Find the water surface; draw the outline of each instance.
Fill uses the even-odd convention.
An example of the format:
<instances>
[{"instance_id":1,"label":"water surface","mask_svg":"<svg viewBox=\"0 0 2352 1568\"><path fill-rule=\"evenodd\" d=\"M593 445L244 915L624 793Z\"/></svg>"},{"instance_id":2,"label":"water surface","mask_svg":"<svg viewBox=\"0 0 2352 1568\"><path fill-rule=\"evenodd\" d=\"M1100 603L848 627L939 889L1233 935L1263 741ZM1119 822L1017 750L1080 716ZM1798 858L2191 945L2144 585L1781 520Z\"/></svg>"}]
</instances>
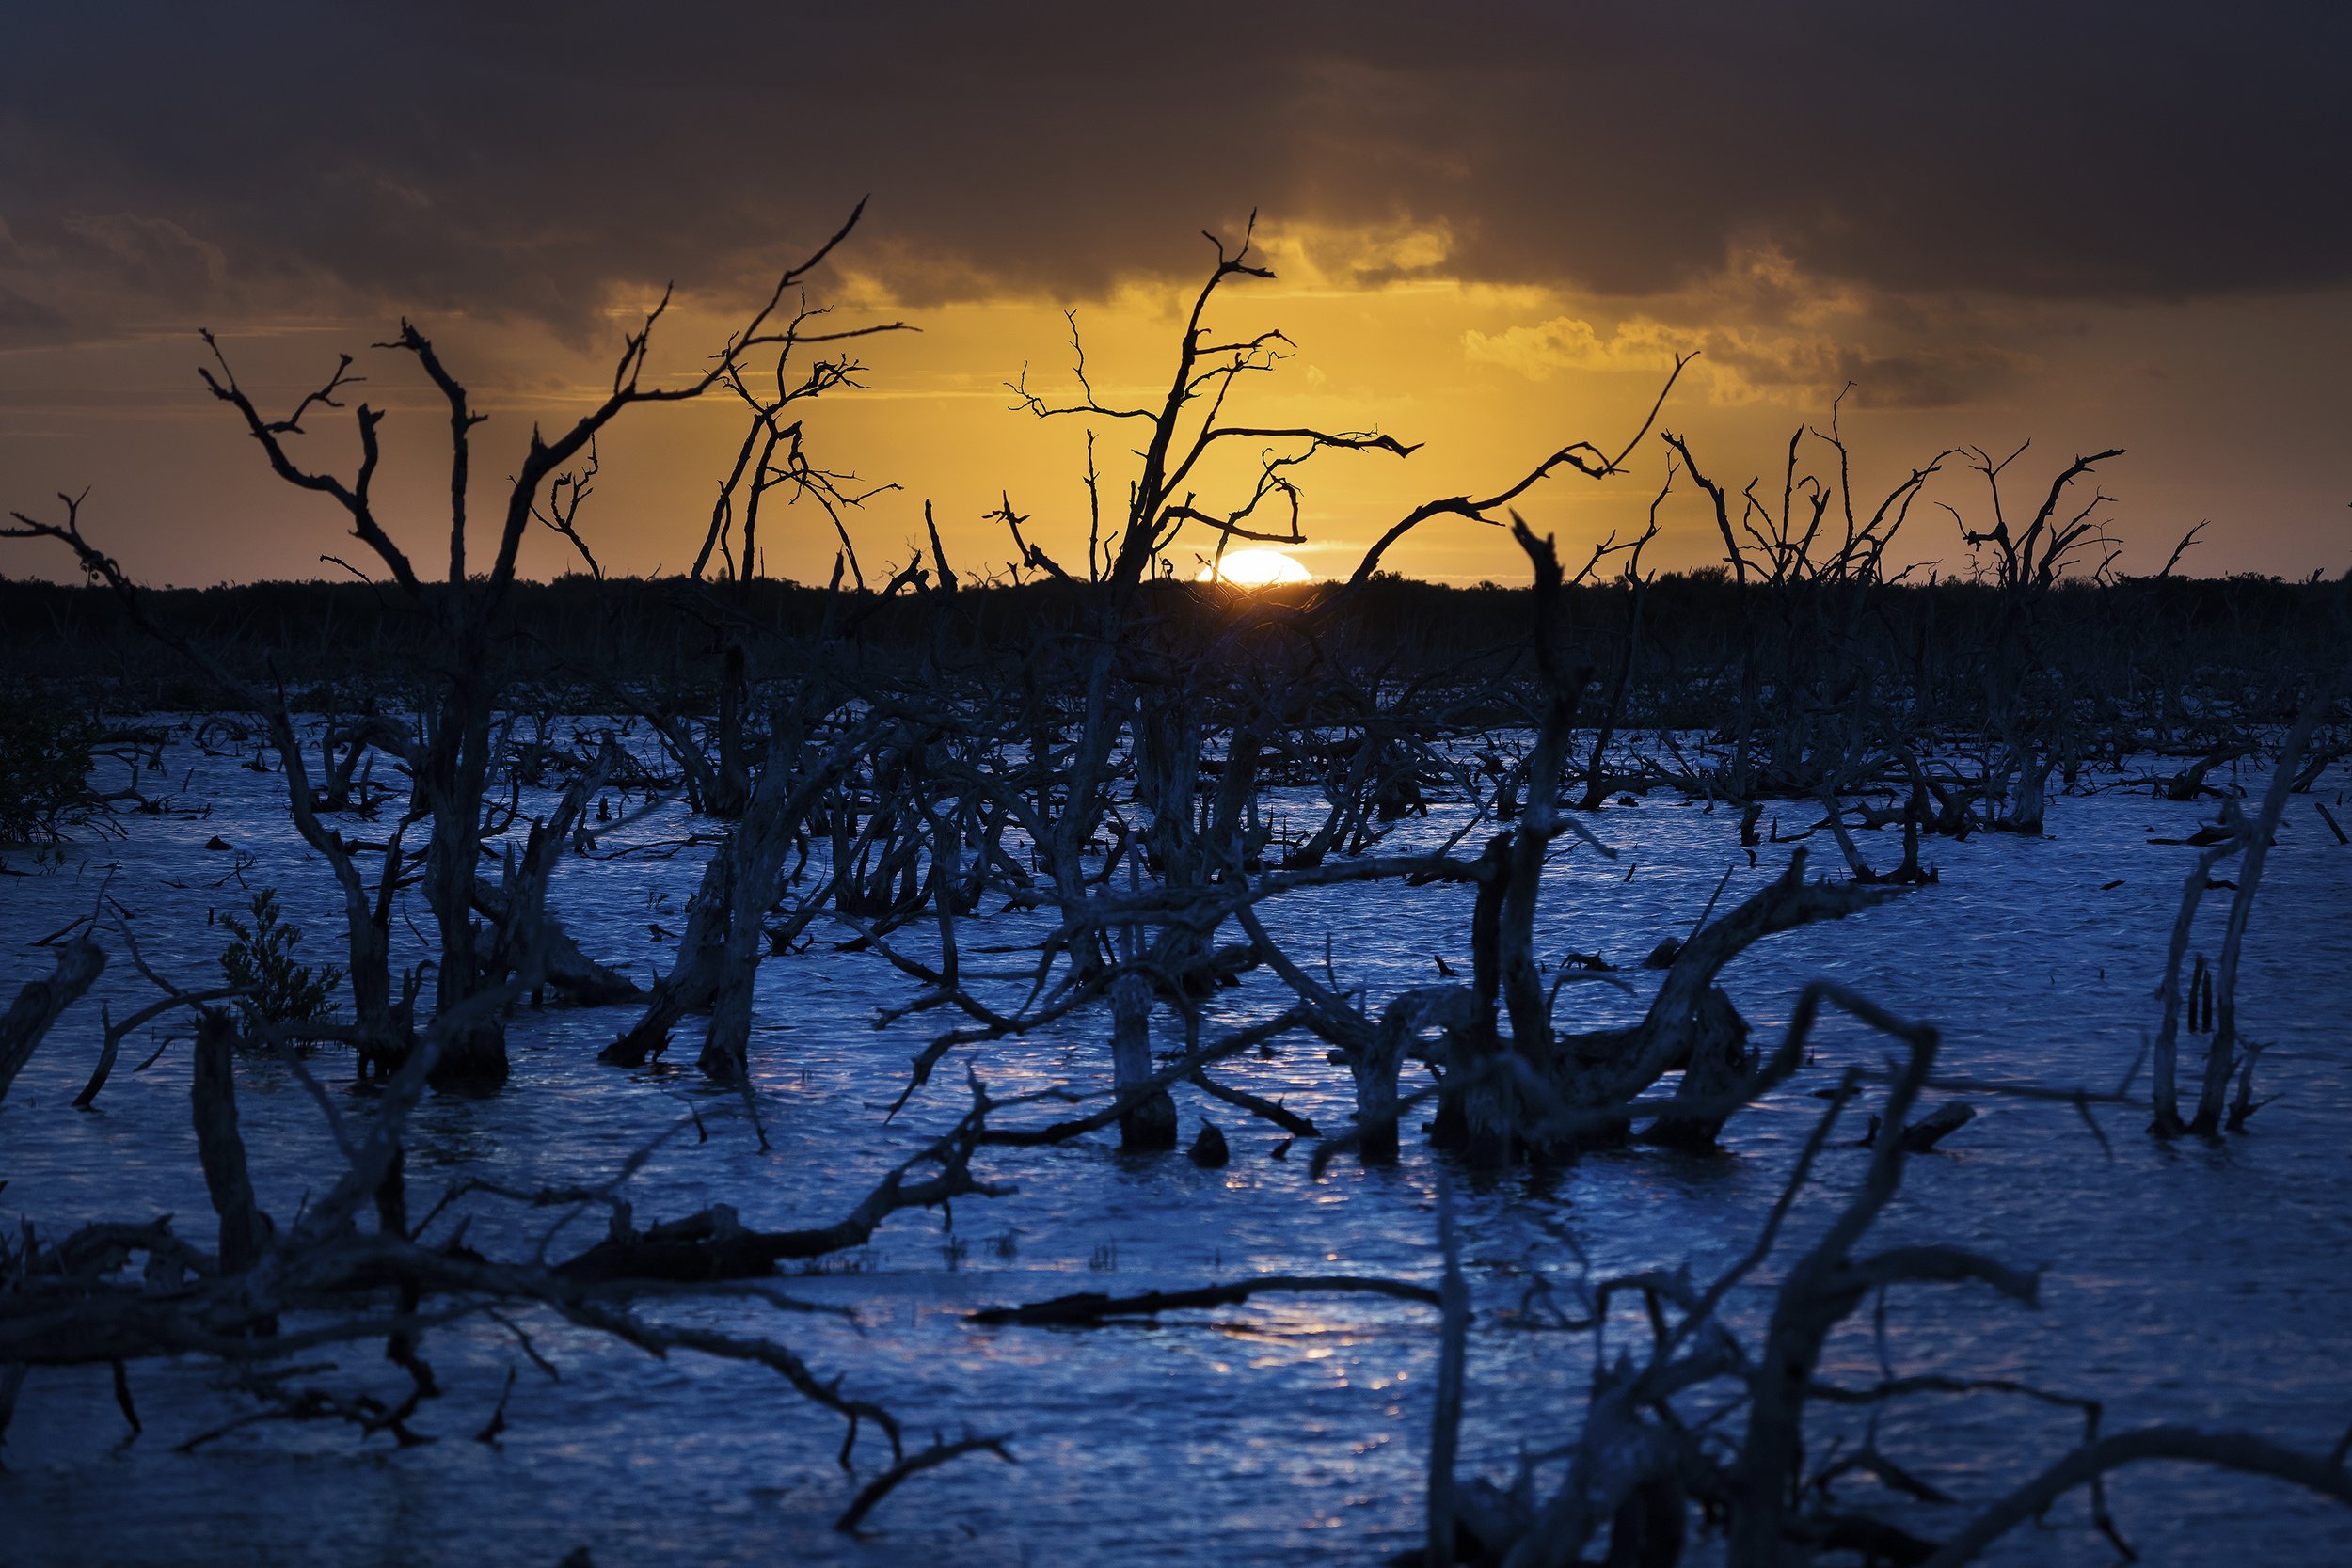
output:
<instances>
[{"instance_id":1,"label":"water surface","mask_svg":"<svg viewBox=\"0 0 2352 1568\"><path fill-rule=\"evenodd\" d=\"M722 1298L650 1310L773 1336L929 1434L1009 1433L1014 1466L979 1455L909 1481L851 1542L828 1524L886 1456L869 1435L851 1479L834 1465L842 1426L764 1370L682 1355L661 1362L542 1318L523 1323L562 1380L546 1378L495 1323L435 1334L425 1346L447 1391L415 1423L440 1440L409 1450L337 1427L260 1424L184 1456L172 1446L246 1410L196 1363L132 1368L147 1434L126 1445L104 1370L33 1373L8 1434L0 1483L0 1563L550 1564L582 1544L603 1564L1375 1562L1417 1539L1435 1350L1434 1314L1380 1298L1273 1298L1143 1327L1063 1331L972 1326L968 1309L1087 1289L1132 1291L1274 1272L1356 1272L1434 1279L1437 1161L1414 1137L1392 1170L1338 1163L1319 1183L1276 1129L1183 1088L1185 1138L1205 1113L1232 1141L1228 1169L1119 1155L1110 1132L1046 1150L984 1150L975 1166L1020 1194L891 1218L868 1246L786 1283L801 1298L855 1308L855 1325ZM2020 1378L2106 1402L2109 1431L2157 1420L2229 1424L2325 1450L2352 1418L2352 859L2298 797L2270 859L2240 983L2242 1028L2262 1042L2266 1105L2247 1136L2161 1145L2144 1136L2145 1104L2096 1109L2105 1148L2067 1104L1977 1097L1979 1119L1911 1170L1879 1241L1948 1240L2047 1270L2039 1310L1974 1289L1910 1288L1892 1299L1886 1350L1897 1371ZM882 1116L940 1015L872 1028L910 983L820 924L814 947L762 965L752 1058L773 1149L760 1152L738 1104L693 1074L691 1024L660 1066L632 1073L595 1062L628 1008L524 1010L511 1025L512 1084L493 1099L430 1099L410 1145L412 1209L469 1174L518 1185L600 1180L692 1106L708 1131L665 1143L632 1187L641 1222L726 1201L760 1227L829 1222L962 1107L961 1065L946 1068L893 1126ZM2203 812L2104 778L2102 791L2055 801L2047 838L1931 843L1944 880L1851 920L1769 940L1724 979L1759 1032L1776 1027L1805 979L1831 975L1944 1031L1944 1071L2062 1087L2113 1087L2155 1023L2152 990L2191 850L2146 842L2186 835ZM1798 1083L1731 1122L1720 1158L1613 1152L1550 1175L1458 1185L1474 1299L1464 1469L1496 1476L1574 1437L1593 1341L1504 1326L1533 1288L1684 1262L1704 1278L1745 1247L1843 1064L1881 1058L1878 1041L1834 1022ZM103 884L131 908L149 959L188 985L210 982L245 887L277 886L313 959L332 958L341 924L330 878L284 820L281 779L177 743L156 779L206 814L126 818L127 833L0 883L0 990L48 969L35 941L87 911ZM138 1074L136 1039L92 1114L68 1108L98 1049L98 1005L140 1006L143 985L120 955L0 1104L0 1223L44 1228L168 1212L206 1245L213 1232L188 1121L185 1046ZM1618 860L1576 849L1550 869L1538 929L1546 955L1597 951L1629 972L1662 935L1687 930L1727 869L1726 904L1780 872L1791 848L1769 844L1750 866L1731 813L1658 797L1587 818ZM2274 1485L2169 1465L2129 1472L2111 1486L2115 1513L2150 1562L2352 1562L2352 1514ZM1277 935L1378 1003L1469 955L1467 888L1387 886L1295 895L1269 911ZM1983 1500L2057 1455L2074 1436L2074 1418L2011 1399L1924 1400L1884 1418L1880 1446L1951 1494ZM666 963L706 847L567 862L551 900L586 951L644 976ZM326 1181L336 1159L312 1105L276 1063L240 1066L241 1110L262 1202L282 1219ZM968 1054L993 1093L1104 1086L1106 1020L1092 1013ZM1347 1076L1304 1034L1223 1069L1229 1081L1344 1128ZM1992 1561L2111 1562L2074 1498ZM1563 994L1564 1026L1623 1021L1640 1002L1597 983ZM1834 1340L1825 1375L1860 1384L1879 1369L1866 1317ZM1287 1000L1263 972L1211 1005L1223 1023L1265 1016ZM1934 1532L1965 1511L1909 1508L1855 1478L1840 1496ZM1798 1244L1862 1168L1841 1148L1793 1230ZM705 831L673 807L603 844L607 852ZM536 1238L550 1217L478 1208L476 1240ZM396 1390L402 1380L363 1346L327 1382ZM1005 915L966 929L966 943L1031 939L1044 917ZM1393 842L1436 843L1467 808L1442 804ZM518 1370L500 1442L474 1443L511 1367ZM2207 898L2196 942L2217 952L2227 895ZM1859 835L1881 865L1899 857L1893 832ZM1777 827L1800 833L1819 813L1783 805ZM1771 1269L1734 1308L1755 1323ZM557 1254L592 1240L593 1217L558 1239Z\"/></svg>"}]
</instances>

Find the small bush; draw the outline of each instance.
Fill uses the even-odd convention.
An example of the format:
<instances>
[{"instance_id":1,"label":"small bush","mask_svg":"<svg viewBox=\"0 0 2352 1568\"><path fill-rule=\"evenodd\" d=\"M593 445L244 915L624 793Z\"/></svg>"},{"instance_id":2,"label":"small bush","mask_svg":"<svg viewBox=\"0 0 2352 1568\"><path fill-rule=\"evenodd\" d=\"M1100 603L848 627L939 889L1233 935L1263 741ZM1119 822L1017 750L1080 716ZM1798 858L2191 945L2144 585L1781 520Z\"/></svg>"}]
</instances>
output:
<instances>
[{"instance_id":1,"label":"small bush","mask_svg":"<svg viewBox=\"0 0 2352 1568\"><path fill-rule=\"evenodd\" d=\"M68 829L87 819L97 807L87 785L93 748L103 736L101 726L87 715L29 694L0 692L0 844L54 843L63 838Z\"/></svg>"},{"instance_id":2,"label":"small bush","mask_svg":"<svg viewBox=\"0 0 2352 1568\"><path fill-rule=\"evenodd\" d=\"M230 913L221 920L235 939L221 956L221 969L228 982L250 991L239 1004L250 1021L274 1024L308 1022L324 1018L344 972L331 965L319 970L295 961L294 951L301 939L300 929L284 921L274 890L264 890L251 896L249 923Z\"/></svg>"}]
</instances>

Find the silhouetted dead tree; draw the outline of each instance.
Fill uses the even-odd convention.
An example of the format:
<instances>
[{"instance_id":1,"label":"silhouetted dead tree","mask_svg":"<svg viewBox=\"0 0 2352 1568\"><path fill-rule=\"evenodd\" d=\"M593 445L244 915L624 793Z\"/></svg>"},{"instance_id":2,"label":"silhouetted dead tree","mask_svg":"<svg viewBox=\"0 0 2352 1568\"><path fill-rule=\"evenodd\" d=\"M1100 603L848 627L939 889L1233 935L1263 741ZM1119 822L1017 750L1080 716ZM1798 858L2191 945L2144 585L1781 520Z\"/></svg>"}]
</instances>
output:
<instances>
[{"instance_id":1,"label":"silhouetted dead tree","mask_svg":"<svg viewBox=\"0 0 2352 1568\"><path fill-rule=\"evenodd\" d=\"M2186 879L2157 992L2164 1007L2153 1049L2152 1131L2166 1137L2187 1132L2210 1136L2223 1129L2241 1132L2260 1103L2253 1098L2253 1079L2262 1046L2242 1037L2237 1028L2236 980L2253 900L2304 750L2331 703L2332 692L2324 691L2313 698L2280 744L2271 778L2255 817L2248 819L2233 798L2224 798L2218 835L2199 853ZM2184 1123L2178 1099L2178 1039L2183 1018L2181 973L2197 911L2217 863L2233 856L2240 860L2219 961L2211 974L2211 999L2206 1004L2210 1039L2194 1116ZM2207 974L2201 956L2195 973L2201 981ZM2234 1103L2229 1100L2233 1076L2238 1084Z\"/></svg>"},{"instance_id":2,"label":"silhouetted dead tree","mask_svg":"<svg viewBox=\"0 0 2352 1568\"><path fill-rule=\"evenodd\" d=\"M1625 720L1642 639L1642 619L1650 580L1641 573L1641 551L1658 534L1658 512L1671 493L1676 473L1676 460L1670 454L1665 480L1650 508L1647 529L1627 547L1627 559L1615 580L1624 597L1626 625L1617 664L1594 735L1581 810L1598 810L1617 782L1604 767L1611 742ZM1613 536L1600 547L1605 554L1615 547Z\"/></svg>"},{"instance_id":3,"label":"silhouetted dead tree","mask_svg":"<svg viewBox=\"0 0 2352 1568\"><path fill-rule=\"evenodd\" d=\"M1227 284L1272 275L1251 260L1248 236L1234 251L1217 244L1217 261L1190 305L1165 396L1153 404L1114 405L1098 398L1074 328L1076 397L1057 403L1017 384L1018 406L1037 416L1136 428L1142 437L1125 512L1104 538L1099 511L1084 583L1022 533L1009 499L1002 510L1024 561L1082 594L1057 687L1071 695L1073 713L1032 703L1026 765L1014 781L970 780L1025 829L1064 923L1053 951L1069 958L1072 974L1046 1005L1063 1006L1073 989L1102 990L1111 1001L1114 1087L1123 1095L1150 1080L1150 1023L1155 993L1176 1003L1243 960L1248 949L1221 957L1211 920L1112 920L1093 906L1091 890L1124 869L1136 893L1147 869L1169 903L1184 905L1256 860L1265 838L1250 809L1260 758L1277 730L1298 727L1305 714L1232 715L1218 689L1225 676L1217 654L1241 635L1238 627L1205 649L1178 647L1138 614L1145 587L1172 570L1167 557L1187 527L1212 534L1211 568L1232 540L1298 544L1298 470L1324 451L1381 451L1403 458L1416 449L1380 433L1256 425L1227 414L1243 381L1276 368L1289 345L1279 330L1224 341L1211 333L1205 317ZM1379 800L1407 800L1413 770L1374 727L1354 741L1330 771L1331 816L1288 862L1311 868L1338 847L1363 847L1363 816ZM1563 467L1597 479L1618 472L1623 462L1581 441L1552 454L1515 484L1488 499L1449 498L1413 509L1369 549L1350 586L1369 580L1385 550L1422 522L1445 515L1482 520ZM1258 444L1257 473L1237 499L1209 504L1198 489L1215 458L1236 442ZM1126 1137L1138 1146L1169 1147L1176 1136L1171 1109L1146 1100L1127 1117ZM1230 735L1212 804L1200 809L1212 732ZM1130 776L1144 821L1133 826L1114 807L1112 786ZM959 998L984 1031L1001 1030L1006 1021ZM1089 455L1089 492L1101 494Z\"/></svg>"},{"instance_id":4,"label":"silhouetted dead tree","mask_svg":"<svg viewBox=\"0 0 2352 1568\"><path fill-rule=\"evenodd\" d=\"M569 489L568 527L586 478L565 470L612 421L633 406L687 402L732 381L749 356L772 347L782 366L794 348L887 328L810 331L807 309L778 325L781 305L856 226L863 206L807 260L783 273L771 293L703 371L674 385L646 384L652 333L669 305L668 293L627 337L605 395L551 440L534 426L520 466L507 489L486 573L469 567L472 431L485 420L425 336L409 321L382 348L409 355L447 404L449 431L447 576L429 579L383 527L375 498L384 413L361 402L353 414L360 458L348 477L302 464L293 444L314 409L342 410L355 377L350 356L285 418L267 417L239 383L213 334L202 334L215 361L199 372L212 396L234 409L279 480L330 500L402 596L436 631L430 702L413 730L381 718L372 722L369 740L403 761L429 835L421 867L422 890L437 927L438 952L433 974L436 1015L474 1017L472 1033L449 1042L437 1057L442 1082L495 1085L507 1074L500 1021L463 1006L502 979L477 927L477 863L494 811L486 795L498 750L494 732L504 692L491 654L516 578L521 544L545 497ZM307 843L326 856L344 893L359 1030L390 1055L405 1051L379 951L385 925L338 835L311 822L313 800L282 698L251 705L271 715L294 813ZM119 565L83 538L75 500L60 524L15 514L17 525L0 535L51 538L71 547L87 572L109 583L145 624L135 584ZM201 665L233 690L242 687L207 658ZM396 880L389 857L382 890Z\"/></svg>"},{"instance_id":5,"label":"silhouetted dead tree","mask_svg":"<svg viewBox=\"0 0 2352 1568\"><path fill-rule=\"evenodd\" d=\"M1983 673L1987 717L2006 752L1999 777L1986 780L1997 799L2006 798L2008 807L1991 824L2001 830L2038 834L2042 831L2049 776L2058 764L2058 750L2073 720L2073 697L2042 650L2042 619L2045 604L2063 573L2100 528L2099 512L2110 499L2098 490L2077 507L2070 491L2099 464L2122 454L2122 448L2078 457L2054 479L2041 505L2022 529L2013 531L2001 494L2001 476L2027 448L2023 446L1997 462L1981 450L1974 450L1972 465L1985 480L1992 525L1972 530L1958 511L1947 507L1971 548L1989 548L2000 608Z\"/></svg>"},{"instance_id":6,"label":"silhouetted dead tree","mask_svg":"<svg viewBox=\"0 0 2352 1568\"><path fill-rule=\"evenodd\" d=\"M1573 832L1605 856L1612 853L1558 806L1578 694L1586 676L1565 670L1553 648L1563 574L1552 544L1516 523L1514 534L1534 568L1536 661L1547 695L1526 770L1527 802L1473 863L1438 855L1390 863L1356 862L1336 869L1351 875L1440 878L1474 883L1470 984L1418 988L1394 1000L1377 1023L1286 955L1244 903L1237 911L1257 950L1298 995L1311 1025L1348 1064L1357 1085L1359 1146L1370 1159L1392 1155L1398 1109L1396 1072L1408 1049L1415 1049L1441 1073L1436 1131L1439 1141L1485 1163L1505 1162L1520 1151L1552 1157L1584 1142L1564 1127L1530 1145L1527 1129L1581 1113L1627 1105L1669 1071L1684 1072L1682 1095L1651 1131L1660 1142L1710 1144L1724 1113L1702 1111L1746 1066L1745 1025L1713 981L1722 967L1756 940L1798 925L1851 913L1884 896L1883 890L1807 885L1802 849L1777 882L1698 933L1674 956L1656 999L1638 1027L1565 1036L1553 1026L1559 982L1547 990L1538 961L1537 911L1542 870L1556 837Z\"/></svg>"},{"instance_id":7,"label":"silhouetted dead tree","mask_svg":"<svg viewBox=\"0 0 2352 1568\"><path fill-rule=\"evenodd\" d=\"M857 379L864 367L846 355L812 357L804 368L795 361L795 350L911 328L904 322L837 330L823 330L819 325L826 311L807 306L804 293L789 325L781 332L773 367L756 377L739 356L723 367L719 380L748 413L746 436L731 468L720 483L707 532L688 576L700 579L717 552L728 579L744 583L763 574L757 525L769 492L783 489L787 501L812 500L827 515L858 589L866 585L843 514L898 486L889 483L857 488L854 475L822 468L809 459L802 407L832 391L865 385ZM740 561L735 556L739 531Z\"/></svg>"},{"instance_id":8,"label":"silhouetted dead tree","mask_svg":"<svg viewBox=\"0 0 2352 1568\"><path fill-rule=\"evenodd\" d=\"M1697 466L1685 437L1662 434L1709 503L1726 562L1739 594L1738 705L1730 756L1707 784L1743 807L1742 836L1750 845L1765 796L1832 799L1853 783L1874 780L1908 737L1884 734L1897 699L1866 647L1878 590L1905 572L1888 573L1886 554L1927 483L1955 452L1947 450L1909 473L1864 515L1856 511L1849 451L1838 424L1839 393L1826 432L1804 426L1790 436L1777 506L1757 495L1758 479L1747 483L1736 519L1726 491ZM1836 472L1823 476L1804 466L1807 435L1835 456Z\"/></svg>"}]
</instances>

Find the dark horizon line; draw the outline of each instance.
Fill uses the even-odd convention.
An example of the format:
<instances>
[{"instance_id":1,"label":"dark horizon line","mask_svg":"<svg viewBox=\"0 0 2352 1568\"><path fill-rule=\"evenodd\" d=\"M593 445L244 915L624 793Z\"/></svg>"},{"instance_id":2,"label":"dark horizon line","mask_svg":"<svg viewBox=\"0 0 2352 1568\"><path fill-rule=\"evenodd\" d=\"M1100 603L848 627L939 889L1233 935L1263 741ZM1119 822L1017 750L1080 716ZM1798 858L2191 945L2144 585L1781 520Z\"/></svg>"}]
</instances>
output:
<instances>
[{"instance_id":1,"label":"dark horizon line","mask_svg":"<svg viewBox=\"0 0 2352 1568\"><path fill-rule=\"evenodd\" d=\"M598 577L577 571L546 576L516 574L516 587L542 589L584 584L594 587L634 588L698 585L719 590L751 588L778 589L822 594L828 585L773 573L748 579L674 573L614 573ZM2213 583L2258 581L2291 586L2326 585L2335 578L2323 565L2299 578L2250 570L2211 573L2176 569L2152 574L2117 573L2110 578L2069 574L2058 579L2062 587L2088 588L2166 581ZM137 582L141 594L213 594L265 589L366 589L405 593L392 579L319 576L229 579L208 584ZM1457 593L1526 592L1530 584L1487 578L1467 581L1422 578L1382 569L1367 581ZM1994 588L1989 575L1906 572L1903 576L1867 579L1871 589L1899 590L1953 586ZM1077 578L1066 581L1041 572L1021 581L974 578L959 573L956 593L1017 592L1047 588L1104 586ZM1773 585L1758 578L1734 583L1731 569L1721 563L1658 571L1644 581L1662 584L1719 579L1731 586L1762 590ZM112 595L106 583L0 572L0 587L40 587ZM1297 582L1254 585L1222 583L1233 593L1289 594L1344 586L1351 578L1332 575ZM1142 588L1214 586L1181 573L1172 577L1145 578ZM844 581L836 591L850 597L882 598L883 589ZM1788 587L1855 585L1863 578L1790 582ZM1623 579L1612 575L1567 587L1614 587ZM446 579L425 581L427 590L447 589ZM488 580L485 573L469 578L469 586Z\"/></svg>"}]
</instances>

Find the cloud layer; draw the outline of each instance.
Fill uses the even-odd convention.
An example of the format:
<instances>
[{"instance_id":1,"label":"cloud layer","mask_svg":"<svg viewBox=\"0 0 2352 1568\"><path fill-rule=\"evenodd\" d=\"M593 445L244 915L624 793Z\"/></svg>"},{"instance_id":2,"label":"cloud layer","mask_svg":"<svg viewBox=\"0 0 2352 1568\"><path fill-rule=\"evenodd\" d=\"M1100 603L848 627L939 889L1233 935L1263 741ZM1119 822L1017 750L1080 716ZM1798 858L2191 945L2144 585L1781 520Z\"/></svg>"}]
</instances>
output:
<instances>
[{"instance_id":1,"label":"cloud layer","mask_svg":"<svg viewBox=\"0 0 2352 1568\"><path fill-rule=\"evenodd\" d=\"M520 315L580 332L618 289L664 280L727 287L789 259L869 190L878 200L858 261L902 298L930 302L1023 290L1082 298L1127 276L1192 265L1184 236L1261 207L1279 225L1438 236L1391 267L1640 298L1688 289L1741 253L1775 255L1816 286L1895 296L2168 298L2345 282L2352 262L2352 99L2339 80L2352 13L2318 5L2227 11L2206 5L1255 5L1154 11L1075 4L981 7L934 2L822 8L771 4L203 8L163 4L36 8L17 15L0 82L0 334L75 337L202 310L363 305Z\"/></svg>"}]
</instances>

